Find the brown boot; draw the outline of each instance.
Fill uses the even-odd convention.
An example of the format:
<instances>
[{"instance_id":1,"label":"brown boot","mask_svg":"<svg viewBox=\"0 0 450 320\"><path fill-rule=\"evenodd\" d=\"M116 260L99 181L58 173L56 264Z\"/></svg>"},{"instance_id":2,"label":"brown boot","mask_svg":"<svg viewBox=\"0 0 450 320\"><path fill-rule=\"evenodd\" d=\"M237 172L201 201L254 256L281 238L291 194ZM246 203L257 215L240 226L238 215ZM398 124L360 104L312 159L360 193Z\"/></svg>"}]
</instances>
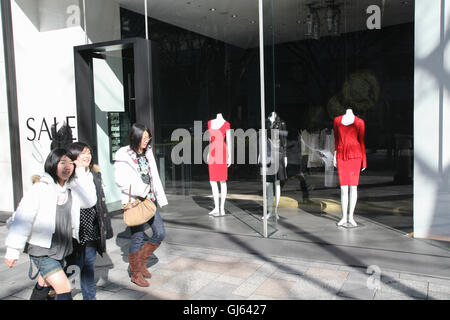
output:
<instances>
[{"instance_id":1,"label":"brown boot","mask_svg":"<svg viewBox=\"0 0 450 320\"><path fill-rule=\"evenodd\" d=\"M144 277L148 277L149 278L153 275L147 270L146 265L148 260L156 249L161 245L159 244L155 244L150 242L146 242L141 249L142 253L141 258L142 258L142 262L141 267L142 265L141 271Z\"/></svg>"},{"instance_id":2,"label":"brown boot","mask_svg":"<svg viewBox=\"0 0 450 320\"><path fill-rule=\"evenodd\" d=\"M150 285L147 280L145 280L141 271L142 267L141 265L142 263L141 255L142 253L142 248L141 250L135 253L131 254L128 255L131 275L131 281L137 285L141 287L147 287Z\"/></svg>"}]
</instances>

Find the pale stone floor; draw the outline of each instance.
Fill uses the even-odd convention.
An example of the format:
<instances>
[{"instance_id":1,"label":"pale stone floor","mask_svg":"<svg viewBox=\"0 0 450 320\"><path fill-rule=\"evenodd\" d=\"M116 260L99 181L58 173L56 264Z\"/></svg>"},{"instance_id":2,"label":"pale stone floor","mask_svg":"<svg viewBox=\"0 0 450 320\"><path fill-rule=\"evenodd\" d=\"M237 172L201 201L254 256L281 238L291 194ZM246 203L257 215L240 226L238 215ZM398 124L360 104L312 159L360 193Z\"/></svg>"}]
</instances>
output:
<instances>
[{"instance_id":1,"label":"pale stone floor","mask_svg":"<svg viewBox=\"0 0 450 320\"><path fill-rule=\"evenodd\" d=\"M403 300L450 299L450 278L444 278L416 275L386 270L376 270L368 273L367 269L274 256L263 257L223 250L218 250L163 243L149 262L150 270L153 275L148 288L141 288L130 282L127 270L128 264L124 259L122 251L114 238L108 241L108 254L102 258L98 256L96 264L97 292L97 300L268 300L275 299L342 300L351 299L374 300ZM34 282L27 278L29 261L26 255L22 254L18 265L9 270L4 263L0 267L0 299L13 300L29 299ZM75 279L73 294L75 300L82 300L79 284ZM2 225L0 232L3 240L6 228Z\"/></svg>"}]
</instances>

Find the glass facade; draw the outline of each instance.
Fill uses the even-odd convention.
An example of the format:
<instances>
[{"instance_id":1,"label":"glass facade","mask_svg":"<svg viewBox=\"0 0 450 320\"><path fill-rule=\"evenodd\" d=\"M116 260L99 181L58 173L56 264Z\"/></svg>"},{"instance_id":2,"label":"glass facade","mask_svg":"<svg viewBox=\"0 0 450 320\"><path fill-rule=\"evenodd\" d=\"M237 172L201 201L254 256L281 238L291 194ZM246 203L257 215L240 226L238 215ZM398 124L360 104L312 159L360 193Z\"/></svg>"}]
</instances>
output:
<instances>
[{"instance_id":1,"label":"glass facade","mask_svg":"<svg viewBox=\"0 0 450 320\"><path fill-rule=\"evenodd\" d=\"M367 168L360 175L355 215L360 227L372 221L407 234L413 232L413 173L414 59L414 1L347 1L315 0L262 1L263 21L259 17L259 1L204 1L120 0L51 1L13 0L13 18L16 44L25 49L17 53L19 93L28 97L21 107L27 114L22 133L45 135L52 122L73 122L72 116L77 114L79 95L91 94L92 123L72 124L79 132L90 131L89 142L94 147L95 158L104 172L113 172L114 151L128 143L128 127L141 120L136 71L138 58L150 61L148 75L152 84L148 91L148 106L157 162L170 205L162 210L166 222L173 227L185 227L279 238L302 239L303 231L316 232L324 221L340 220L342 195L337 169L334 165L334 141L333 120L350 109L365 123L365 141ZM226 183L212 181L208 156L211 139L207 124L221 123L219 113L230 125L230 136L226 140L231 152L231 164L226 169ZM75 91L73 49L99 45L90 54L88 69L90 82L84 90ZM104 174L106 197L111 208L118 209L120 196L115 187L113 174ZM30 87L43 79L27 78L29 55L38 52L40 61L34 57L37 78L50 72L48 86L40 85L41 91ZM137 56L138 51L119 43L136 38L149 39L148 49L143 56ZM43 105L50 100L48 108L36 115L35 101ZM49 141L34 139L43 155ZM269 128L267 141L260 143L261 127ZM269 163L266 176L261 173L263 159ZM264 68L264 92L261 92L261 63ZM259 25L261 21L264 45L261 52ZM263 219L265 193L269 218ZM39 51L32 51L33 41L39 41ZM265 106L264 122L261 118L262 98ZM219 216L212 219L217 209Z\"/></svg>"},{"instance_id":2,"label":"glass facade","mask_svg":"<svg viewBox=\"0 0 450 320\"><path fill-rule=\"evenodd\" d=\"M344 114L348 108L365 123L365 144L367 159L367 169L361 173L357 193L355 217L364 217L359 226L368 221L382 224L408 234L413 232L413 153L414 74L414 1L393 1L388 5L383 1L292 1L267 1L265 7L271 16L268 23L272 41L266 50L270 52L266 61L267 79L267 97L274 111L285 121L288 133L287 151L289 179L282 184L282 195L297 200L301 214L288 219L284 226L301 226L302 231L309 230L307 224L320 225L323 217L341 218L343 214L341 205L343 194L339 187L338 172L333 163L335 146L333 123L334 118Z\"/></svg>"}]
</instances>

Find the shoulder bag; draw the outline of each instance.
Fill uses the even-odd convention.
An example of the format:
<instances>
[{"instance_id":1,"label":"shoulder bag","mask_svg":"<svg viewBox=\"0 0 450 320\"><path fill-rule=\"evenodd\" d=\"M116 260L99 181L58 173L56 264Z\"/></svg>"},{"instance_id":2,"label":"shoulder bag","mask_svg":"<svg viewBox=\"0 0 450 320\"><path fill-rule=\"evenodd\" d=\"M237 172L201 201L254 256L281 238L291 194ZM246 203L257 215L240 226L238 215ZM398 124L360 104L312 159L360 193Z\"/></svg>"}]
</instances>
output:
<instances>
[{"instance_id":1,"label":"shoulder bag","mask_svg":"<svg viewBox=\"0 0 450 320\"><path fill-rule=\"evenodd\" d=\"M138 198L131 203L131 186L130 184L129 195L129 202L122 207L123 211L124 211L123 216L124 221L127 226L136 226L141 225L145 223L151 219L155 214L156 210L156 206L150 199L146 198L143 201Z\"/></svg>"}]
</instances>

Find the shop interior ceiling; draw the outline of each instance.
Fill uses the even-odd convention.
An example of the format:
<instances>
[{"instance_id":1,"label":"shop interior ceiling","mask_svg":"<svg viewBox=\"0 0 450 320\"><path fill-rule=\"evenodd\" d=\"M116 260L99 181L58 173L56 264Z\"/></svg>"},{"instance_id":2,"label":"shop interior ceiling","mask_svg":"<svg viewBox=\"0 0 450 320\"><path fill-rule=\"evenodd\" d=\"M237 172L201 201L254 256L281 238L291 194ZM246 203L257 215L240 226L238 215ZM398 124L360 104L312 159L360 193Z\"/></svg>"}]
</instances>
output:
<instances>
[{"instance_id":1,"label":"shop interior ceiling","mask_svg":"<svg viewBox=\"0 0 450 320\"><path fill-rule=\"evenodd\" d=\"M243 48L257 47L259 42L258 33L258 0L147 0L147 11L149 16L155 19ZM382 9L381 21L382 27L405 23L413 21L414 13L414 0L392 0L278 0L270 1L264 0L265 5L274 6L273 15L265 14L266 21L265 26L268 35L274 30L274 35L273 39L274 43L281 43L305 39L308 5L319 8L320 26L320 36L327 36L326 17L326 7L328 3L333 3L339 7L341 11L340 27L341 33L359 31L367 28L366 21L370 15L365 12L370 5L377 5ZM145 0L115 0L124 8L143 14ZM273 18L273 29L270 26Z\"/></svg>"}]
</instances>

